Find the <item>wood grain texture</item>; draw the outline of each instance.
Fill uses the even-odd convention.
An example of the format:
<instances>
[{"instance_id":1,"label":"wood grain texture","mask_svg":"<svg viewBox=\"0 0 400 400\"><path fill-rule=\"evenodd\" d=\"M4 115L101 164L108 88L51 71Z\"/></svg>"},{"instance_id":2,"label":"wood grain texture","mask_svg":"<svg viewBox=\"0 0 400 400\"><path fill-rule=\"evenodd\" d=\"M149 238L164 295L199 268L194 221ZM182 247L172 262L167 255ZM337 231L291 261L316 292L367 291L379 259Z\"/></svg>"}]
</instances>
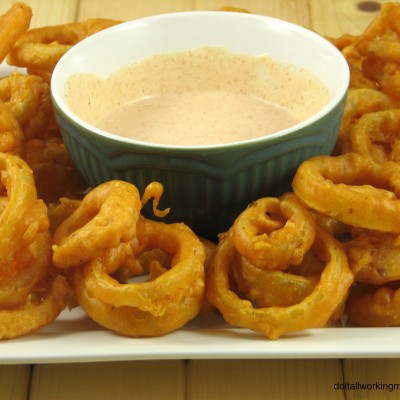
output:
<instances>
[{"instance_id":1,"label":"wood grain texture","mask_svg":"<svg viewBox=\"0 0 400 400\"><path fill-rule=\"evenodd\" d=\"M257 0L240 1L208 0L167 0L163 1L153 0L148 0L145 2L138 0L131 1L127 0L118 1L112 4L106 0L81 0L79 8L78 19L84 19L95 16L116 18L126 20L163 13L198 10L217 10L228 5L234 7L246 9L253 13L269 15L274 17L278 17L305 25L309 25L309 16L307 4L308 0L288 0L284 2L280 0L261 1Z\"/></svg>"},{"instance_id":2,"label":"wood grain texture","mask_svg":"<svg viewBox=\"0 0 400 400\"><path fill-rule=\"evenodd\" d=\"M30 365L8 365L4 366L0 366L0 399L5 400L25 400L28 398L31 367Z\"/></svg>"},{"instance_id":3,"label":"wood grain texture","mask_svg":"<svg viewBox=\"0 0 400 400\"><path fill-rule=\"evenodd\" d=\"M365 29L372 19L376 17L379 13L379 9L371 11L366 11L360 8L360 4L365 2L358 0L335 0L329 1L313 0L309 0L310 26L317 32L323 35L338 37L344 33L359 34ZM377 5L389 2L384 0L369 2ZM370 6L365 8L375 8Z\"/></svg>"},{"instance_id":4,"label":"wood grain texture","mask_svg":"<svg viewBox=\"0 0 400 400\"><path fill-rule=\"evenodd\" d=\"M137 362L91 363L51 365L38 365L33 368L30 396L29 400L123 400L134 399L157 400L184 400L185 390L185 369L183 361L143 361Z\"/></svg>"},{"instance_id":5,"label":"wood grain texture","mask_svg":"<svg viewBox=\"0 0 400 400\"><path fill-rule=\"evenodd\" d=\"M400 360L392 359L388 360L382 359L368 360L370 359L358 359L354 360L343 360L343 382L347 388L346 391L346 400L392 400L400 398Z\"/></svg>"},{"instance_id":6,"label":"wood grain texture","mask_svg":"<svg viewBox=\"0 0 400 400\"><path fill-rule=\"evenodd\" d=\"M33 9L33 15L31 23L31 28L75 21L79 0L25 0L24 3L28 4ZM7 0L0 0L0 14L8 10L15 1Z\"/></svg>"},{"instance_id":7,"label":"wood grain texture","mask_svg":"<svg viewBox=\"0 0 400 400\"><path fill-rule=\"evenodd\" d=\"M34 13L32 21L32 27L36 27L83 20L89 18L111 18L121 20L126 20L164 13L197 10L215 10L225 6L229 6L247 9L253 13L276 17L311 28L322 35L338 36L344 33L358 34L366 27L373 17L377 15L379 11L363 11L359 7L360 0L332 0L328 1L314 0L271 0L267 1L257 0L232 0L228 2L223 0L123 0L25 0L33 9ZM16 1L8 0L1 0L0 5L0 13L6 10ZM382 4L391 0L378 0L373 3Z\"/></svg>"},{"instance_id":8,"label":"wood grain texture","mask_svg":"<svg viewBox=\"0 0 400 400\"><path fill-rule=\"evenodd\" d=\"M293 400L345 400L344 393L334 389L334 383L342 381L342 369L340 360L193 360L188 365L187 395L186 400L219 399L240 400L244 399Z\"/></svg>"}]
</instances>

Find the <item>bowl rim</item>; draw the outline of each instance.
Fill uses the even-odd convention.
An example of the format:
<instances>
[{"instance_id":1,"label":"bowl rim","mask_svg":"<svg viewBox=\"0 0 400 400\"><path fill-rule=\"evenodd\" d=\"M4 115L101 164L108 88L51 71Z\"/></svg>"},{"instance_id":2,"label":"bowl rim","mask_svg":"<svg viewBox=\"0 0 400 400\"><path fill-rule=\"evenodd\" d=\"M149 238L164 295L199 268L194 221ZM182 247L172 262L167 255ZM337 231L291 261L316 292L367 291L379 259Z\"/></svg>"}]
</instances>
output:
<instances>
[{"instance_id":1,"label":"bowl rim","mask_svg":"<svg viewBox=\"0 0 400 400\"><path fill-rule=\"evenodd\" d=\"M128 145L132 145L144 148L179 150L193 150L230 149L243 146L254 145L267 141L273 142L291 136L291 134L302 130L308 126L312 125L330 113L346 98L350 80L350 71L347 61L344 56L336 46L323 36L305 27L288 21L265 15L230 11L220 11L183 11L159 14L143 17L122 22L91 35L76 44L63 55L54 68L51 78L50 84L51 98L59 113L84 130L101 137ZM216 17L221 16L248 19L255 19L288 27L293 30L297 30L306 36L318 41L329 49L332 55L336 56L336 61L341 64L343 74L341 87L338 88L337 92L321 110L305 120L289 128L270 134L250 139L220 144L196 145L197 146L187 145L159 144L125 137L102 130L83 120L70 110L63 98L63 94L55 90L55 80L62 76L59 71L62 67L64 61L91 42L99 40L104 36L131 26L168 18L183 18L194 15L199 18Z\"/></svg>"}]
</instances>

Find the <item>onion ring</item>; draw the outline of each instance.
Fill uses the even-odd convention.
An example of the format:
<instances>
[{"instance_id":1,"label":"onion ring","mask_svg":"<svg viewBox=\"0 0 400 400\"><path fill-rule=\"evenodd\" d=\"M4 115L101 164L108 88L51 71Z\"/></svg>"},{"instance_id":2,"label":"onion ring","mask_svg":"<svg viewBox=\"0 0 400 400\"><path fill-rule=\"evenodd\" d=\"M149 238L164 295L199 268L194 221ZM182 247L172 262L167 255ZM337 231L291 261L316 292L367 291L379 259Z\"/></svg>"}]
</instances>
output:
<instances>
[{"instance_id":1,"label":"onion ring","mask_svg":"<svg viewBox=\"0 0 400 400\"><path fill-rule=\"evenodd\" d=\"M140 196L136 187L126 182L113 180L100 185L88 193L73 213L59 225L53 236L53 263L60 268L67 268L81 265L92 259L101 256L105 250L116 247L122 242L127 242L133 239L136 233L136 225L141 207Z\"/></svg>"},{"instance_id":2,"label":"onion ring","mask_svg":"<svg viewBox=\"0 0 400 400\"><path fill-rule=\"evenodd\" d=\"M98 19L89 19L81 22L71 23L42 27L29 30L23 34L11 49L7 57L8 64L21 67L32 68L36 68L48 70L52 70L58 61L71 47L85 38L99 31L122 22L114 20L97 18Z\"/></svg>"},{"instance_id":3,"label":"onion ring","mask_svg":"<svg viewBox=\"0 0 400 400\"><path fill-rule=\"evenodd\" d=\"M67 305L67 300L71 290L64 276L59 275L48 283L47 280L37 288L37 292L27 299L26 303L17 308L5 309L0 309L0 340L9 339L26 335L35 331L52 322L58 317L61 312Z\"/></svg>"},{"instance_id":4,"label":"onion ring","mask_svg":"<svg viewBox=\"0 0 400 400\"><path fill-rule=\"evenodd\" d=\"M400 14L398 4L394 3L387 3L382 5L381 11L378 17L373 20L360 36L356 44L356 47L362 61L362 73L369 79L375 81L379 90L395 99L400 100L400 74L398 69L398 65L400 61L400 47L398 42L399 30L397 23Z\"/></svg>"},{"instance_id":5,"label":"onion ring","mask_svg":"<svg viewBox=\"0 0 400 400\"><path fill-rule=\"evenodd\" d=\"M400 280L400 238L397 234L368 231L359 232L354 239L345 244L350 267L355 275L355 281L373 285L382 285L391 282Z\"/></svg>"},{"instance_id":6,"label":"onion ring","mask_svg":"<svg viewBox=\"0 0 400 400\"><path fill-rule=\"evenodd\" d=\"M0 63L2 63L15 43L29 28L32 15L32 11L31 7L21 2L15 2L4 14L0 15Z\"/></svg>"},{"instance_id":7,"label":"onion ring","mask_svg":"<svg viewBox=\"0 0 400 400\"><path fill-rule=\"evenodd\" d=\"M58 203L50 203L48 206L48 212L50 224L50 233L53 235L61 223L65 220L77 209L81 202L81 199L72 199L62 197L64 198L60 198Z\"/></svg>"},{"instance_id":8,"label":"onion ring","mask_svg":"<svg viewBox=\"0 0 400 400\"><path fill-rule=\"evenodd\" d=\"M0 79L0 99L4 101L14 115L24 133L24 137L27 141L33 138L41 138L49 125L53 115L49 84L43 81L43 79L37 76L23 74L17 71L8 76Z\"/></svg>"},{"instance_id":9,"label":"onion ring","mask_svg":"<svg viewBox=\"0 0 400 400\"><path fill-rule=\"evenodd\" d=\"M285 269L290 265L297 265L301 263L304 255L309 249L314 241L316 228L315 222L311 214L297 199L293 193L286 193L279 198L271 198L271 197L260 199L254 202L238 216L233 225L233 240L237 251L257 267L265 269Z\"/></svg>"},{"instance_id":10,"label":"onion ring","mask_svg":"<svg viewBox=\"0 0 400 400\"><path fill-rule=\"evenodd\" d=\"M157 209L158 203L163 191L162 185L157 182L150 183L145 189L142 200L136 186L127 182L116 180L104 183L91 190L83 199L77 208L70 216L59 225L53 236L53 263L60 268L67 268L79 266L102 255L106 251L112 248L117 248L120 244L134 239L136 234L136 226L142 206L153 197L153 212L158 216L163 216L169 210L161 211Z\"/></svg>"},{"instance_id":11,"label":"onion ring","mask_svg":"<svg viewBox=\"0 0 400 400\"><path fill-rule=\"evenodd\" d=\"M284 307L290 306L300 302L313 291L320 278L316 275L305 277L284 271L274 270L263 270L256 267L243 257L237 256L232 266L232 273L235 279L235 283L240 293L250 300L256 303L258 307L269 307L273 306Z\"/></svg>"},{"instance_id":12,"label":"onion ring","mask_svg":"<svg viewBox=\"0 0 400 400\"><path fill-rule=\"evenodd\" d=\"M25 159L32 170L34 175L38 196L44 200L47 204L58 201L62 197L82 197L83 192L89 187L77 170L70 158L63 140L59 137L55 136L46 140L38 139L32 139L26 142L26 154Z\"/></svg>"},{"instance_id":13,"label":"onion ring","mask_svg":"<svg viewBox=\"0 0 400 400\"><path fill-rule=\"evenodd\" d=\"M85 267L85 286L89 295L96 297L99 301L119 307L124 306L135 307L143 311L149 312L155 316L162 316L165 311L165 304L179 303L189 296L199 280L204 280L205 249L202 243L185 224L167 224L146 220L142 218L138 221L137 230L137 235L139 242L138 254L153 248L160 248L169 254L173 256L170 269L152 281L145 283L120 283L109 275L110 269L103 264L101 258L95 259Z\"/></svg>"},{"instance_id":14,"label":"onion ring","mask_svg":"<svg viewBox=\"0 0 400 400\"><path fill-rule=\"evenodd\" d=\"M7 194L7 199L0 215L0 301L0 307L9 307L23 303L34 285L43 277L51 260L49 228L49 222L47 214L47 208L43 202L37 199L32 172L24 161L16 156L0 153L0 184L6 188Z\"/></svg>"},{"instance_id":15,"label":"onion ring","mask_svg":"<svg viewBox=\"0 0 400 400\"><path fill-rule=\"evenodd\" d=\"M24 139L24 135L17 120L13 114L8 108L4 102L0 100L0 152L13 154L24 157L25 152Z\"/></svg>"},{"instance_id":16,"label":"onion ring","mask_svg":"<svg viewBox=\"0 0 400 400\"><path fill-rule=\"evenodd\" d=\"M347 153L336 157L326 156L317 156L303 162L297 170L292 182L293 189L297 196L310 208L341 221L351 226L386 232L400 233L400 201L397 197L400 193L400 164L388 161L383 163L376 163L369 157L353 153Z\"/></svg>"},{"instance_id":17,"label":"onion ring","mask_svg":"<svg viewBox=\"0 0 400 400\"><path fill-rule=\"evenodd\" d=\"M201 242L191 230L183 224L168 224L146 220L142 217L138 220L137 233L139 245L134 254L137 258L143 252L153 248L160 248L172 256L172 264L169 270L162 267L152 275L151 281L139 283L119 283L107 275L118 269L119 263L106 264L103 258L98 258L88 263L85 267L73 270L73 283L78 302L92 319L101 325L120 334L132 337L153 336L159 336L168 333L181 327L199 314L203 310L205 293L204 265L206 258L205 249ZM125 260L123 255L119 261Z\"/></svg>"},{"instance_id":18,"label":"onion ring","mask_svg":"<svg viewBox=\"0 0 400 400\"><path fill-rule=\"evenodd\" d=\"M0 274L1 278L0 282L0 308L7 308L18 307L24 304L31 292L40 281L47 275L49 267L51 263L51 237L49 232L43 232L38 234L34 242L25 248L21 249L15 260L15 265L8 267L10 268L14 267L13 271L8 270L6 275L2 264L2 271Z\"/></svg>"},{"instance_id":19,"label":"onion ring","mask_svg":"<svg viewBox=\"0 0 400 400\"><path fill-rule=\"evenodd\" d=\"M334 152L335 155L346 153L352 151L350 132L357 121L364 115L373 112L380 111L397 107L398 103L396 102L388 96L378 90L364 87L360 88L351 87L348 91L348 94L344 110L340 131L335 145Z\"/></svg>"},{"instance_id":20,"label":"onion ring","mask_svg":"<svg viewBox=\"0 0 400 400\"><path fill-rule=\"evenodd\" d=\"M387 287L378 287L358 284L351 292L346 304L346 313L351 321L359 326L374 327L387 327L400 325L400 289L394 289Z\"/></svg>"},{"instance_id":21,"label":"onion ring","mask_svg":"<svg viewBox=\"0 0 400 400\"><path fill-rule=\"evenodd\" d=\"M354 125L350 133L352 148L354 152L371 157L377 162L391 161L400 162L400 109L392 109L381 111L373 112L363 115Z\"/></svg>"},{"instance_id":22,"label":"onion ring","mask_svg":"<svg viewBox=\"0 0 400 400\"><path fill-rule=\"evenodd\" d=\"M321 275L320 280L312 292L299 303L288 307L269 307L255 308L250 301L241 298L230 289L229 270L234 260L236 252L230 231L222 238L215 253L208 269L206 284L208 300L221 312L225 320L230 324L239 326L263 333L268 339L276 339L284 334L310 328L322 327L326 325L339 306L343 303L353 282L353 275L348 266L346 255L341 245L331 235L317 228L317 234L312 249L327 263Z\"/></svg>"}]
</instances>

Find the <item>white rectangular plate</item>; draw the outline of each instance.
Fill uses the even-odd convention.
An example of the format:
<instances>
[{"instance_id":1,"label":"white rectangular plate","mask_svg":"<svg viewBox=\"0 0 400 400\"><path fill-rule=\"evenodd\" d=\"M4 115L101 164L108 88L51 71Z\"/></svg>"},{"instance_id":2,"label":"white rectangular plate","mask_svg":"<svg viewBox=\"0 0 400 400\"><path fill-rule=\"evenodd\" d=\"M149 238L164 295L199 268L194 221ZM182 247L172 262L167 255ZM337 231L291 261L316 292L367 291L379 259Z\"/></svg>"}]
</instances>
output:
<instances>
[{"instance_id":1,"label":"white rectangular plate","mask_svg":"<svg viewBox=\"0 0 400 400\"><path fill-rule=\"evenodd\" d=\"M233 359L324 358L396 358L400 356L399 328L363 328L341 327L314 329L291 334L274 341L268 340L260 334L244 329L229 327L217 313L213 312L198 318L179 330L161 337L149 338L127 338L102 328L91 320L79 307L71 311L65 310L55 322L35 333L25 337L0 342L0 364L23 364L118 361L129 360L203 359Z\"/></svg>"},{"instance_id":2,"label":"white rectangular plate","mask_svg":"<svg viewBox=\"0 0 400 400\"><path fill-rule=\"evenodd\" d=\"M56 363L164 359L225 359L296 358L400 358L400 328L365 328L339 327L308 330L286 336L274 341L268 340L260 334L246 330L227 326L219 315L212 313L198 318L183 328L164 336L155 338L127 338L106 330L94 323L81 309L77 308L71 311L64 311L54 323L31 335L11 340L0 341L0 364ZM0 67L0 76L6 76L16 69L3 63Z\"/></svg>"}]
</instances>

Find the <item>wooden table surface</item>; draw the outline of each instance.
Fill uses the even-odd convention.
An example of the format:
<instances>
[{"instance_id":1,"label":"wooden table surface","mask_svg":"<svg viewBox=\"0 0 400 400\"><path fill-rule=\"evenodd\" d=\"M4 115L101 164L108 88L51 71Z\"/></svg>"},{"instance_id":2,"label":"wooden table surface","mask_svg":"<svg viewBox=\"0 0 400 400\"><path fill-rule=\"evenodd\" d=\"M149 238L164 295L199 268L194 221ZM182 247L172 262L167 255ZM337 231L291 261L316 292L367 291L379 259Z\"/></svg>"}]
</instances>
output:
<instances>
[{"instance_id":1,"label":"wooden table surface","mask_svg":"<svg viewBox=\"0 0 400 400\"><path fill-rule=\"evenodd\" d=\"M132 361L114 362L23 365L0 365L0 400L26 400L135 399L173 400L266 399L319 399L390 399L399 398L399 387L391 392L378 384L400 384L400 359L366 359L361 357L354 359L321 359L193 360ZM125 20L167 12L197 10L214 10L226 5L245 8L252 12L281 18L313 29L323 35L338 36L344 33L359 34L377 14L381 1L329 0L204 0L25 0L33 9L34 14L32 22L33 27L77 21L95 17L103 17ZM375 383L375 390L334 389L337 383ZM0 0L0 13L9 8L13 1Z\"/></svg>"}]
</instances>

